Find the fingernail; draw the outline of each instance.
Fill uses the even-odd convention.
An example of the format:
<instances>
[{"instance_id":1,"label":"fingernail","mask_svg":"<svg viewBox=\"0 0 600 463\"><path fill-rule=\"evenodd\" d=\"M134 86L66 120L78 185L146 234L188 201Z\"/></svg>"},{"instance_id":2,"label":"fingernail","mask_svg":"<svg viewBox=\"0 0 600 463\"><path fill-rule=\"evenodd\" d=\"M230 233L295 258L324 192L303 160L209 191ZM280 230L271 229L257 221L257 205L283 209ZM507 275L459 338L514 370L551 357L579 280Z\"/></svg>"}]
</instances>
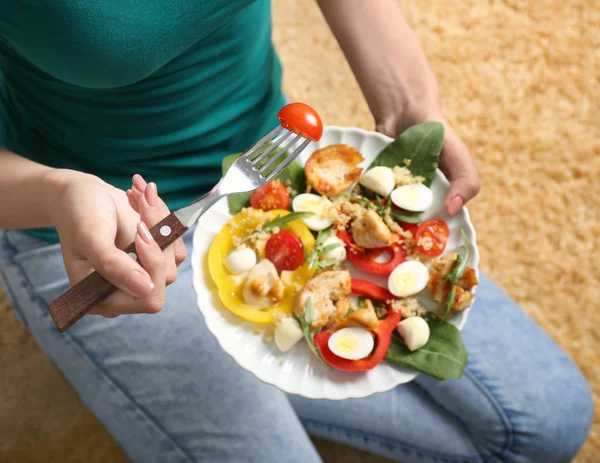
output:
<instances>
[{"instance_id":1,"label":"fingernail","mask_svg":"<svg viewBox=\"0 0 600 463\"><path fill-rule=\"evenodd\" d=\"M157 206L158 202L157 187L155 183L149 183L146 188L145 191L145 196L147 201L150 206Z\"/></svg>"},{"instance_id":2,"label":"fingernail","mask_svg":"<svg viewBox=\"0 0 600 463\"><path fill-rule=\"evenodd\" d=\"M452 216L458 212L462 207L464 203L463 199L460 196L456 196L450 200L448 204L447 209L449 215Z\"/></svg>"},{"instance_id":3,"label":"fingernail","mask_svg":"<svg viewBox=\"0 0 600 463\"><path fill-rule=\"evenodd\" d=\"M151 244L155 241L154 240L149 230L144 222L139 222L137 226L137 229L138 233L142 239L146 244Z\"/></svg>"},{"instance_id":4,"label":"fingernail","mask_svg":"<svg viewBox=\"0 0 600 463\"><path fill-rule=\"evenodd\" d=\"M154 285L152 281L146 276L137 271L132 271L126 281L126 285L130 292L139 297L145 297L154 289Z\"/></svg>"}]
</instances>

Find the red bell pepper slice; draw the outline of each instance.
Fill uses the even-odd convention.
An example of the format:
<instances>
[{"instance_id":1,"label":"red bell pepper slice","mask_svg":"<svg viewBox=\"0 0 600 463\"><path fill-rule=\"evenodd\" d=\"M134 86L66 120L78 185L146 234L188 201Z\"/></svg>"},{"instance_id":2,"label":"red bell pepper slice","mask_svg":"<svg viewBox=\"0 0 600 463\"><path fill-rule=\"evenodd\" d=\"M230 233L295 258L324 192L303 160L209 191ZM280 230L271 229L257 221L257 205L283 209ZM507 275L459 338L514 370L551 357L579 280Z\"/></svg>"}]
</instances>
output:
<instances>
[{"instance_id":1,"label":"red bell pepper slice","mask_svg":"<svg viewBox=\"0 0 600 463\"><path fill-rule=\"evenodd\" d=\"M406 260L407 253L399 241L391 245L383 248L371 249L364 249L356 245L351 235L345 231L341 231L336 234L348 247L348 258L353 265L357 268L368 273L378 275L389 275L395 268ZM387 251L391 256L390 260L383 263L376 261L377 257Z\"/></svg>"},{"instance_id":2,"label":"red bell pepper slice","mask_svg":"<svg viewBox=\"0 0 600 463\"><path fill-rule=\"evenodd\" d=\"M337 331L335 328L317 333L314 337L314 343L319 348L322 358L331 366L344 371L367 371L372 369L383 361L391 342L391 336L401 319L401 313L395 311L390 307L388 307L388 313L385 319L380 320L378 324L372 331L375 336L375 340L376 346L374 352L365 358L357 360L352 360L344 359L334 354L328 347L328 342L331 336ZM395 298L387 289L386 289L366 280L352 279L351 284L352 292L360 295L381 302L385 302Z\"/></svg>"},{"instance_id":3,"label":"red bell pepper slice","mask_svg":"<svg viewBox=\"0 0 600 463\"><path fill-rule=\"evenodd\" d=\"M351 292L375 301L387 304L391 300L395 300L396 298L389 290L376 284L366 280L353 278L355 279L351 279Z\"/></svg>"}]
</instances>

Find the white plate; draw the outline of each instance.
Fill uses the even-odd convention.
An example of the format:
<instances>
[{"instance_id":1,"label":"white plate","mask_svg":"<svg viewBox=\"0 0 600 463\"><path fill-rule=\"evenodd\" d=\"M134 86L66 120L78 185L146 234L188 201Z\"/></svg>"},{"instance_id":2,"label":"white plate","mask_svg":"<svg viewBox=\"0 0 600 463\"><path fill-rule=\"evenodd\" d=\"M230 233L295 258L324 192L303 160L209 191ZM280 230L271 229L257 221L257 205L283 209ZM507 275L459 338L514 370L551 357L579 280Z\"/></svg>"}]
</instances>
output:
<instances>
[{"instance_id":1,"label":"white plate","mask_svg":"<svg viewBox=\"0 0 600 463\"><path fill-rule=\"evenodd\" d=\"M224 198L202 216L194 233L192 258L193 280L199 309L204 316L208 327L224 350L236 360L238 364L261 380L286 392L310 398L338 400L365 397L372 394L389 390L400 384L413 380L419 374L410 370L396 367L384 362L368 372L351 373L328 369L308 350L307 344L301 340L291 352L281 354L274 344L263 341L262 334L256 334L257 325L238 318L222 306L219 300L215 286L210 277L206 257L210 246L216 234L231 217L228 211L227 202ZM448 224L450 231L446 252L458 250L461 244L460 229L464 229L469 241L468 265L477 271L479 259L475 232L465 208L453 217L449 218L443 207L445 195L450 185L439 169L431 187L434 195L434 203L424 214L424 218L440 218ZM381 134L360 129L331 126L325 128L321 142L311 144L299 159L303 165L312 152L327 145L339 143L349 144L359 150L365 159L363 167L367 167L375 157L392 139ZM352 269L353 276L368 279L386 287L386 279L365 274ZM470 308L454 317L451 322L461 330L465 324ZM418 298L427 306L433 301L427 295Z\"/></svg>"}]
</instances>

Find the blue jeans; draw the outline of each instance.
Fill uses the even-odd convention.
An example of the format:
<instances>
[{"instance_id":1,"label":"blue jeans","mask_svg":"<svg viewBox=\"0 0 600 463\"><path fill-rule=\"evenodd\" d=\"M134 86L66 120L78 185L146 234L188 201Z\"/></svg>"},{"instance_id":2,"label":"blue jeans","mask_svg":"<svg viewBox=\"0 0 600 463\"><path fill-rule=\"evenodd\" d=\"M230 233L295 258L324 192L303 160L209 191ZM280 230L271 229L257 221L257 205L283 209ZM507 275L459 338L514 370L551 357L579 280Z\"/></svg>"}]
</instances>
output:
<instances>
[{"instance_id":1,"label":"blue jeans","mask_svg":"<svg viewBox=\"0 0 600 463\"><path fill-rule=\"evenodd\" d=\"M0 279L16 313L77 392L134 462L212 462L308 463L321 461L306 433L340 442L404 462L568 462L584 442L592 421L593 408L590 390L579 369L539 326L486 277L482 276L475 305L462 335L470 357L462 379L441 382L422 375L413 382L367 398L342 401L312 400L287 395L263 383L237 365L219 347L197 310L189 260L182 264L178 280L168 288L166 306L159 314L122 316L112 320L87 315L63 336L56 331L46 305L69 287L59 245L49 245L16 231L0 231ZM191 233L186 234L186 243L191 249Z\"/></svg>"}]
</instances>

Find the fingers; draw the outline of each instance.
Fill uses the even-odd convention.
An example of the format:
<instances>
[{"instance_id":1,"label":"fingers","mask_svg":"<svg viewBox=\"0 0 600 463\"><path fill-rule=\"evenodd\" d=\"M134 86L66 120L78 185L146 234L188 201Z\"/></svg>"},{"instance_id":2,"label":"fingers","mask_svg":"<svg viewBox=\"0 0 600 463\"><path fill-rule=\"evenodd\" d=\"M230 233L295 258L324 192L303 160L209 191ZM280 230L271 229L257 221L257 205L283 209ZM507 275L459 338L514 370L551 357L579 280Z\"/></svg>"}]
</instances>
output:
<instances>
[{"instance_id":1,"label":"fingers","mask_svg":"<svg viewBox=\"0 0 600 463\"><path fill-rule=\"evenodd\" d=\"M150 182L146 187L144 192L139 201L140 217L143 222L150 228L160 221L170 213L165 204L160 200L158 196L156 184ZM164 251L167 263L167 273L166 280L167 284L171 284L177 278L177 264L175 260L175 256L173 246L168 246Z\"/></svg>"},{"instance_id":2,"label":"fingers","mask_svg":"<svg viewBox=\"0 0 600 463\"><path fill-rule=\"evenodd\" d=\"M445 124L446 133L440 159L440 168L449 179L451 186L445 200L445 207L449 215L452 216L458 212L462 207L465 204L479 193L481 186L480 180L475 165L467 148L458 135L449 125Z\"/></svg>"},{"instance_id":3,"label":"fingers","mask_svg":"<svg viewBox=\"0 0 600 463\"><path fill-rule=\"evenodd\" d=\"M133 297L128 294L120 292L115 293L93 309L89 314L99 314L111 319L121 314L148 313L158 313L165 304L165 291L167 271L167 258L159 246L154 240L145 224L141 221L137 227L135 241L136 252L140 262L147 271L153 286L152 290L143 297Z\"/></svg>"},{"instance_id":4,"label":"fingers","mask_svg":"<svg viewBox=\"0 0 600 463\"><path fill-rule=\"evenodd\" d=\"M91 265L108 281L131 296L138 297L145 297L155 288L148 272L133 259L114 245L114 237L104 231L100 224L91 231L82 231L76 239L81 242L78 248L86 250L84 256Z\"/></svg>"},{"instance_id":5,"label":"fingers","mask_svg":"<svg viewBox=\"0 0 600 463\"><path fill-rule=\"evenodd\" d=\"M126 195L128 199L129 204L139 215L139 200L142 194L141 192L134 188L126 190Z\"/></svg>"},{"instance_id":6,"label":"fingers","mask_svg":"<svg viewBox=\"0 0 600 463\"><path fill-rule=\"evenodd\" d=\"M147 226L144 222L140 222L137 227L136 242L136 249L141 263L147 270L154 284L154 289L140 301L147 310L152 313L156 313L161 310L164 305L165 297L165 289L170 259L161 250L159 246L152 237Z\"/></svg>"},{"instance_id":7,"label":"fingers","mask_svg":"<svg viewBox=\"0 0 600 463\"><path fill-rule=\"evenodd\" d=\"M128 191L127 195L129 199L130 203L135 202L135 205L131 205L139 214L139 203L145 192L149 184L145 181L141 175L137 174L132 177L132 189ZM187 257L187 249L183 240L180 238L171 245L174 255L176 266L179 266ZM170 212L167 206L158 195L156 195L160 205L159 209L163 215L160 220ZM156 184L152 184L152 188L156 188ZM150 226L152 226L146 220L145 222Z\"/></svg>"}]
</instances>

